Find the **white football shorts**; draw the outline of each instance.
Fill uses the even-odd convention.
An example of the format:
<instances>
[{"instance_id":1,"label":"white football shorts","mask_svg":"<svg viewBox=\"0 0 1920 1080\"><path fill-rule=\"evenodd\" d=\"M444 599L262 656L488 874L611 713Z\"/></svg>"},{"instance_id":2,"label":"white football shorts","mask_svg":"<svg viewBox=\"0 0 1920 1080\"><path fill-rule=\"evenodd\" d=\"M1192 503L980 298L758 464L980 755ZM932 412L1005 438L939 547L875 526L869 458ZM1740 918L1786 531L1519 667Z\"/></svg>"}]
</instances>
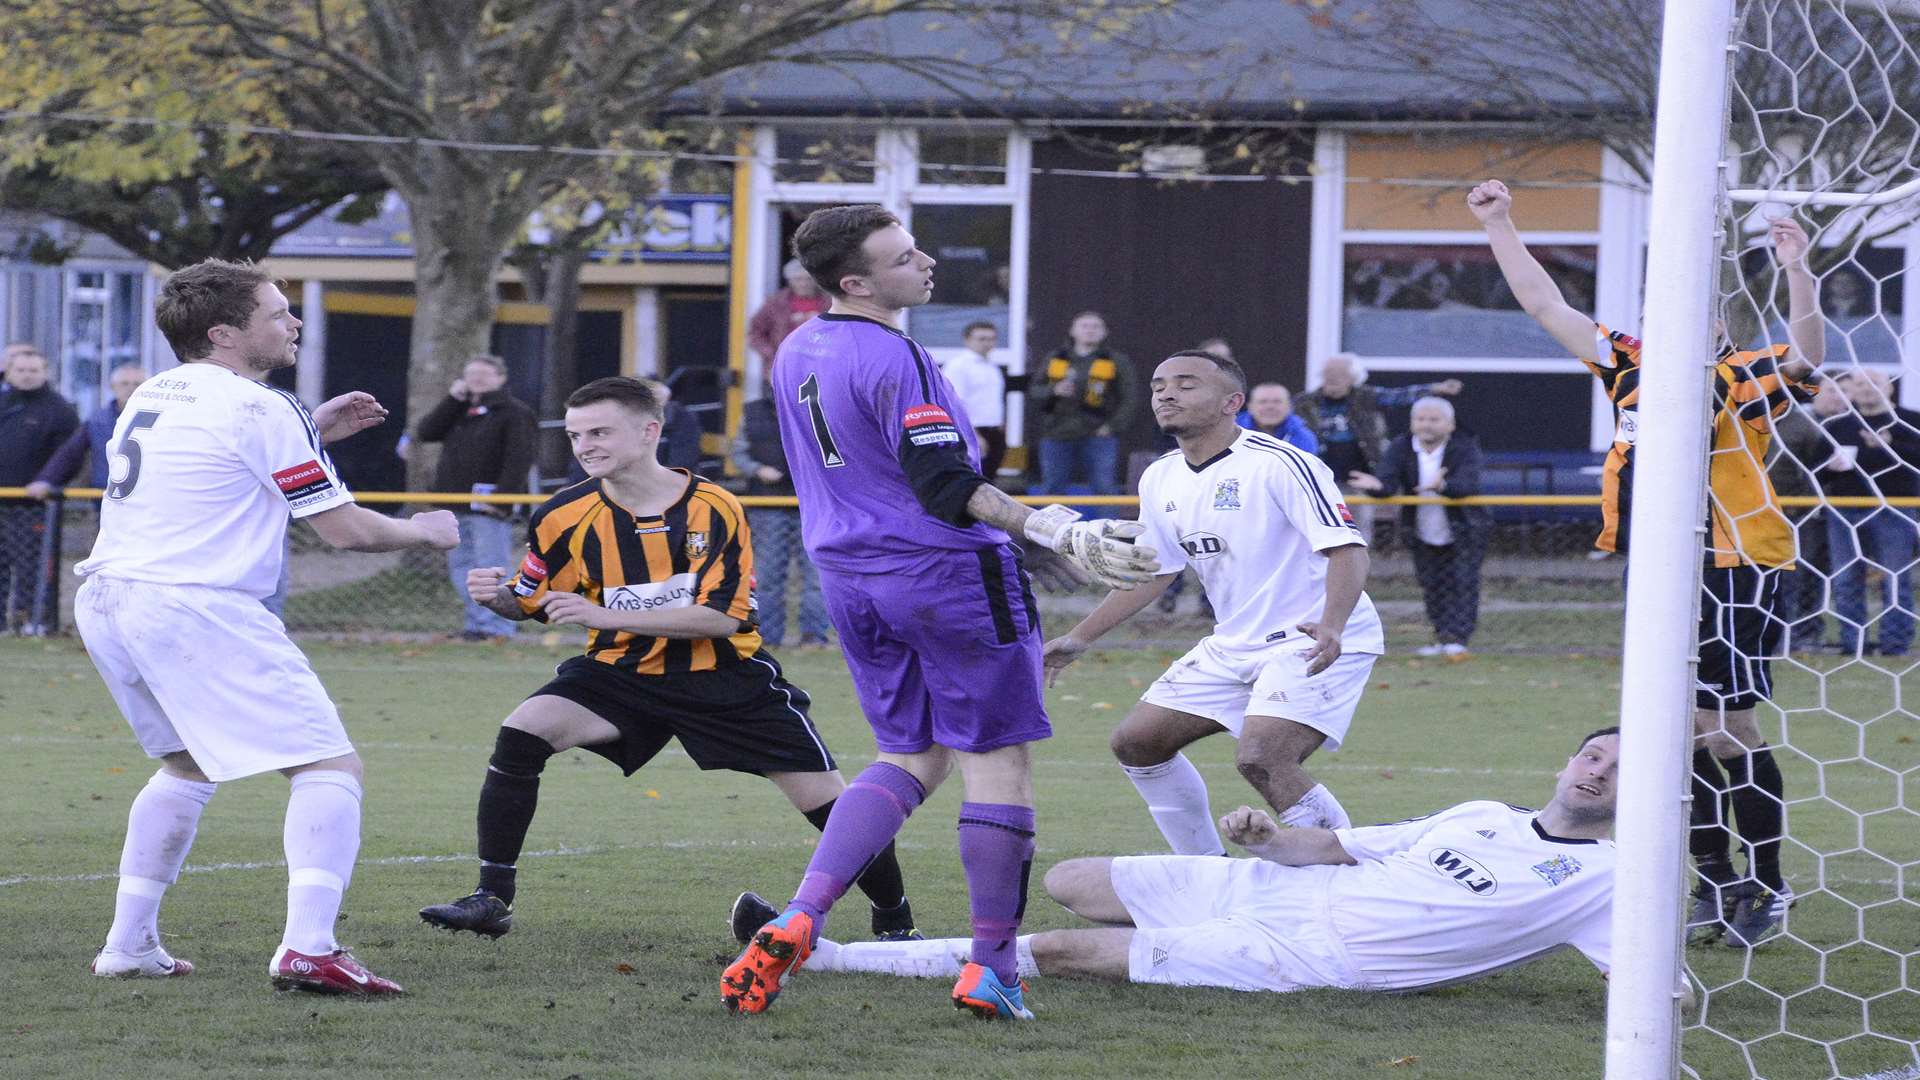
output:
<instances>
[{"instance_id":1,"label":"white football shorts","mask_svg":"<svg viewBox=\"0 0 1920 1080\"><path fill-rule=\"evenodd\" d=\"M1309 677L1297 642L1252 653L1231 652L1220 647L1209 636L1173 664L1141 697L1147 703L1213 720L1238 738L1247 714L1283 718L1324 733L1326 750L1338 750L1346 735L1377 658L1376 654L1344 653L1326 670Z\"/></svg>"},{"instance_id":2,"label":"white football shorts","mask_svg":"<svg viewBox=\"0 0 1920 1080\"><path fill-rule=\"evenodd\" d=\"M1340 869L1332 866L1289 867L1257 859L1231 859L1214 856L1138 856L1113 859L1110 882L1137 927L1130 946L1129 977L1131 982L1281 992L1316 987L1355 987L1360 983L1333 932L1327 914L1328 876Z\"/></svg>"},{"instance_id":3,"label":"white football shorts","mask_svg":"<svg viewBox=\"0 0 1920 1080\"><path fill-rule=\"evenodd\" d=\"M75 622L90 656L143 749L152 758L187 749L209 780L225 781L353 753L337 711L302 652L289 640L282 622L253 597L237 590L107 579L90 576L75 594Z\"/></svg>"}]
</instances>

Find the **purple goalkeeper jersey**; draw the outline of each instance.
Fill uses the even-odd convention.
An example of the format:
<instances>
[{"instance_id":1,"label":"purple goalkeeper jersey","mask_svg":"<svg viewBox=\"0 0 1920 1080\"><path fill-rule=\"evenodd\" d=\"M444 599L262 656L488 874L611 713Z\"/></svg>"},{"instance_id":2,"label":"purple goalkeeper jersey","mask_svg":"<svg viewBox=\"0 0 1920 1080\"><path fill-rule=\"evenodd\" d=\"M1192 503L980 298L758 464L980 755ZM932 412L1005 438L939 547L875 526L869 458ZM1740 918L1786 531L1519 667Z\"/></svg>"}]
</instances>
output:
<instances>
[{"instance_id":1,"label":"purple goalkeeper jersey","mask_svg":"<svg viewBox=\"0 0 1920 1080\"><path fill-rule=\"evenodd\" d=\"M804 543L809 556L821 567L851 573L886 573L922 566L930 550L973 551L1009 542L1005 531L976 522L952 524L928 510L929 475L964 473L969 467L978 482L979 455L973 429L957 393L922 347L900 331L865 317L828 313L809 321L787 336L774 359L771 382L789 469L799 499ZM965 485L946 489L960 494Z\"/></svg>"}]
</instances>

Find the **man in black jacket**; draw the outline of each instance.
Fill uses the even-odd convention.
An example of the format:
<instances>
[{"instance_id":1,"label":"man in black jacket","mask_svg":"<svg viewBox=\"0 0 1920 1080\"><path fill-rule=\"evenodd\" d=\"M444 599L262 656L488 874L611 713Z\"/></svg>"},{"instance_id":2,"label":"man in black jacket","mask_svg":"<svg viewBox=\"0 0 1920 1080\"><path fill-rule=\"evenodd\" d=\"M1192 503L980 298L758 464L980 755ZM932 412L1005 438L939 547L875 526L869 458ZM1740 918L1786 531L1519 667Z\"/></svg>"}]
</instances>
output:
<instances>
[{"instance_id":1,"label":"man in black jacket","mask_svg":"<svg viewBox=\"0 0 1920 1080\"><path fill-rule=\"evenodd\" d=\"M1480 571L1491 527L1491 513L1483 506L1403 506L1400 523L1424 594L1426 613L1436 632L1436 641L1415 651L1420 655L1464 658L1476 624L1480 594ZM1413 403L1409 433L1392 440L1385 451L1380 475L1350 474L1355 487L1372 493L1430 495L1457 498L1481 494L1482 454L1474 436L1456 433L1453 405L1443 398L1430 396Z\"/></svg>"},{"instance_id":2,"label":"man in black jacket","mask_svg":"<svg viewBox=\"0 0 1920 1080\"><path fill-rule=\"evenodd\" d=\"M415 435L419 441L444 443L435 474L434 491L480 494L524 493L533 459L537 424L533 411L506 391L507 368L502 358L482 354L469 360L445 399L420 421ZM450 575L466 607L461 639L476 641L512 637L515 624L466 597L466 575L471 568L511 565L516 551L511 507L477 502L458 512L461 544L448 553Z\"/></svg>"},{"instance_id":3,"label":"man in black jacket","mask_svg":"<svg viewBox=\"0 0 1920 1080\"><path fill-rule=\"evenodd\" d=\"M5 377L6 392L0 395L0 487L25 487L80 423L75 409L48 384L48 360L35 349L10 347ZM54 568L40 566L44 513L40 504L27 500L0 501L0 629L11 629L18 620L23 634L41 636L56 626L58 583L50 579L40 588L42 569L50 576Z\"/></svg>"},{"instance_id":4,"label":"man in black jacket","mask_svg":"<svg viewBox=\"0 0 1920 1080\"><path fill-rule=\"evenodd\" d=\"M1910 509L1885 506L1826 508L1833 601L1843 652L1851 656L1874 651L1890 656L1907 656L1914 637L1915 607L1911 570L1920 546L1916 544L1916 525ZM1879 369L1857 369L1838 380L1853 408L1823 422L1834 445L1833 455L1814 472L1825 497L1911 497L1920 494L1920 413L1897 407L1889 374ZM1868 570L1879 570L1883 576L1882 611L1876 620L1878 643L1868 649L1863 630L1869 623L1865 590Z\"/></svg>"}]
</instances>

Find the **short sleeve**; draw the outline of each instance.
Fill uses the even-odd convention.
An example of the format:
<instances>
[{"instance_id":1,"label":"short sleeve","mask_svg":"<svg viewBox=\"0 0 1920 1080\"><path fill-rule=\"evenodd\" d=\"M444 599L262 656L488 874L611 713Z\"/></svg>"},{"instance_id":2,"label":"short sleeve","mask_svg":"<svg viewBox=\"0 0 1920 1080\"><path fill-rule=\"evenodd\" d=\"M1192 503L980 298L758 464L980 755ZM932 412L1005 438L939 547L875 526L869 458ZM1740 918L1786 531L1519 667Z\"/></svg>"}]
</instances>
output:
<instances>
[{"instance_id":1,"label":"short sleeve","mask_svg":"<svg viewBox=\"0 0 1920 1080\"><path fill-rule=\"evenodd\" d=\"M1812 400L1815 391L1805 382L1788 376L1781 368L1791 347L1781 343L1762 351L1736 353L1726 361L1727 371L1723 381L1727 388L1727 404L1741 422L1758 431L1771 433L1774 422L1797 402L1803 403Z\"/></svg>"},{"instance_id":2,"label":"short sleeve","mask_svg":"<svg viewBox=\"0 0 1920 1080\"><path fill-rule=\"evenodd\" d=\"M1581 362L1591 373L1600 378L1610 401L1618 404L1619 399L1637 388L1637 380L1621 380L1621 375L1639 367L1642 345L1640 340L1622 332L1611 330L1603 324L1595 322L1595 359L1581 358Z\"/></svg>"},{"instance_id":3,"label":"short sleeve","mask_svg":"<svg viewBox=\"0 0 1920 1080\"><path fill-rule=\"evenodd\" d=\"M1316 552L1352 545L1365 546L1366 542L1328 467L1317 458L1295 451L1282 451L1267 469L1268 486L1279 509L1306 538Z\"/></svg>"},{"instance_id":4,"label":"short sleeve","mask_svg":"<svg viewBox=\"0 0 1920 1080\"><path fill-rule=\"evenodd\" d=\"M573 592L577 590L580 580L577 560L573 558L568 542L570 530L553 528L547 517L548 507L542 506L534 515L529 526L529 546L507 586L518 602L523 613L540 621L546 621L541 606L549 591Z\"/></svg>"},{"instance_id":5,"label":"short sleeve","mask_svg":"<svg viewBox=\"0 0 1920 1080\"><path fill-rule=\"evenodd\" d=\"M1444 820L1450 810L1387 824L1346 828L1334 830L1335 836L1343 848L1357 861L1380 860L1413 846L1429 831Z\"/></svg>"},{"instance_id":6,"label":"short sleeve","mask_svg":"<svg viewBox=\"0 0 1920 1080\"><path fill-rule=\"evenodd\" d=\"M750 529L741 507L726 493L717 491L712 499L707 545L709 552L704 562L695 567L698 583L694 604L715 610L738 620L749 620L754 614L752 593L753 569Z\"/></svg>"},{"instance_id":7,"label":"short sleeve","mask_svg":"<svg viewBox=\"0 0 1920 1080\"><path fill-rule=\"evenodd\" d=\"M1166 575L1179 572L1187 565L1184 550L1179 543L1179 539L1168 526L1167 516L1160 508L1161 501L1154 480L1157 470L1150 467L1141 477L1139 493L1140 505L1138 520L1146 530L1137 542L1154 549L1158 557L1157 575Z\"/></svg>"},{"instance_id":8,"label":"short sleeve","mask_svg":"<svg viewBox=\"0 0 1920 1080\"><path fill-rule=\"evenodd\" d=\"M241 455L258 477L284 498L294 519L307 517L354 501L322 446L317 427L304 407L290 395L264 387L265 394L251 392L236 402L237 438Z\"/></svg>"}]
</instances>

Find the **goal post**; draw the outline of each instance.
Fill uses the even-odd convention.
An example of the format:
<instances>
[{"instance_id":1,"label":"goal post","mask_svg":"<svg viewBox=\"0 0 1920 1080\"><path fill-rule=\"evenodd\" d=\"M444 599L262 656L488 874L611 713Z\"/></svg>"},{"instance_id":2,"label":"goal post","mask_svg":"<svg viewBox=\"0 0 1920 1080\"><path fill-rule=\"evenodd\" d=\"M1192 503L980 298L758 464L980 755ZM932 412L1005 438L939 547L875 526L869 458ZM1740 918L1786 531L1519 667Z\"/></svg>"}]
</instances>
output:
<instances>
[{"instance_id":1,"label":"goal post","mask_svg":"<svg viewBox=\"0 0 1920 1080\"><path fill-rule=\"evenodd\" d=\"M1613 965L1609 979L1605 1068L1607 1080L1659 1080L1676 1075L1679 1063L1678 983L1682 970L1683 931L1681 921L1693 697L1692 649L1697 623L1705 511L1708 366L1715 267L1719 164L1725 124L1732 0L1695 0L1666 4L1658 85L1636 456L1640 462L1632 495L1620 713L1621 747L1615 832L1618 851L1612 933Z\"/></svg>"}]
</instances>

